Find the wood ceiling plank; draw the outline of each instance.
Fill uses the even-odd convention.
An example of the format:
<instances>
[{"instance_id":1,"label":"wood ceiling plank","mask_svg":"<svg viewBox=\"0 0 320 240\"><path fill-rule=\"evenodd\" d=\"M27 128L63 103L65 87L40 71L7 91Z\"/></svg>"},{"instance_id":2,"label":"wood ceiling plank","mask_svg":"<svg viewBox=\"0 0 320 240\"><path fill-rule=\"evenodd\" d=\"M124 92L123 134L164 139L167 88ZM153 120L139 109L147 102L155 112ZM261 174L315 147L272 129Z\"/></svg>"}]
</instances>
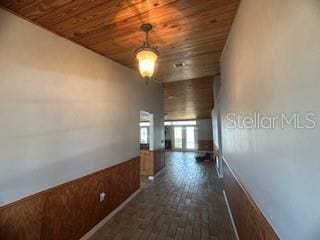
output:
<instances>
[{"instance_id":1,"label":"wood ceiling plank","mask_svg":"<svg viewBox=\"0 0 320 240\"><path fill-rule=\"evenodd\" d=\"M217 64L211 68L203 69L199 70L195 70L176 72L176 71L169 74L167 74L161 75L157 78L166 83L169 82L181 81L186 79L199 78L207 76L209 76L212 74L218 74L220 70L219 68L219 64Z\"/></svg>"},{"instance_id":2,"label":"wood ceiling plank","mask_svg":"<svg viewBox=\"0 0 320 240\"><path fill-rule=\"evenodd\" d=\"M0 3L3 6L13 11L17 11L22 8L28 5L33 3L36 0L1 0Z\"/></svg>"},{"instance_id":3,"label":"wood ceiling plank","mask_svg":"<svg viewBox=\"0 0 320 240\"><path fill-rule=\"evenodd\" d=\"M149 39L159 47L160 55L155 77L163 82L176 81L211 76L219 72L219 59L228 34L240 0L111 0L107 1L101 0L0 0L1 5L38 24L81 45L134 69L137 69L137 62L135 58L134 50L141 45L144 39L144 33L139 30L141 23L150 22L154 27ZM187 64L181 68L174 68L172 64L183 63Z\"/></svg>"},{"instance_id":4,"label":"wood ceiling plank","mask_svg":"<svg viewBox=\"0 0 320 240\"><path fill-rule=\"evenodd\" d=\"M215 51L206 51L205 47L201 49L197 49L193 51L192 50L184 51L180 52L179 59L193 59L189 62L194 62L196 58L208 55L209 54L211 55L212 61L214 60L218 60L220 57L221 53L222 52L217 50ZM177 59L177 57L175 56L167 55L162 57L160 62L158 63L164 64L168 62L171 63L171 62L175 62ZM190 65L192 65L191 63Z\"/></svg>"},{"instance_id":5,"label":"wood ceiling plank","mask_svg":"<svg viewBox=\"0 0 320 240\"><path fill-rule=\"evenodd\" d=\"M229 31L229 27L225 26L221 26L221 27L209 32L204 31L192 32L194 37L189 39L186 35L189 31L182 31L172 30L171 33L159 31L162 35L162 39L157 42L156 45L161 53L171 49L179 46L180 48L189 43L189 45L199 42L205 39L208 41L217 41L215 40L223 38L224 42L226 40L226 36ZM140 32L139 34L129 37L124 35L123 38L106 38L104 41L97 44L92 43L90 46L94 49L98 51L108 52L113 53L111 52L116 52L116 49L112 49L112 46L116 45L120 45L124 48L130 48L133 50L142 45L145 38L144 34ZM85 41L83 44L87 44Z\"/></svg>"},{"instance_id":6,"label":"wood ceiling plank","mask_svg":"<svg viewBox=\"0 0 320 240\"><path fill-rule=\"evenodd\" d=\"M183 47L185 43L185 42L180 42L182 43L177 42L177 43L172 44L171 43L170 48L164 46L160 48L167 50L163 52L162 51L159 57L159 65L166 64L164 63L166 62L161 60L167 58L167 56L173 56L173 58L177 58L177 60L174 60L173 63L170 63L170 67L174 63L178 63L183 61L185 59L182 59L185 53L187 56L189 51L190 51L190 55L195 54L199 54L199 51L198 53L191 48L187 49L184 51ZM114 46L115 51L110 52L110 48L106 47L105 50L101 50L95 49L95 51L100 52L105 55L107 55L111 58L117 60L118 62L122 62L126 59L130 59L134 65L135 59L134 48L122 48ZM209 40L205 43L200 43L204 46L201 48L206 48L211 50L213 50L209 52L216 52L220 50L220 53L222 50L224 45L225 39L225 34L222 35L223 39L218 44L214 39L210 42ZM198 40L196 39L192 39L194 40L190 40L191 44L187 44L188 45L186 46L191 46L192 44L196 46L196 44ZM174 51L174 47L179 47L178 51ZM116 50L118 49L122 49L122 52L117 52ZM220 35L217 39L221 39ZM139 46L136 42L135 46ZM186 42L187 43L190 41L186 41ZM181 59L181 61L178 60Z\"/></svg>"},{"instance_id":7,"label":"wood ceiling plank","mask_svg":"<svg viewBox=\"0 0 320 240\"><path fill-rule=\"evenodd\" d=\"M190 62L194 63L193 62L197 61L196 57L201 57L205 55L211 54L211 57L212 61L210 62L219 61L221 54L221 50L217 48L216 49L212 48L210 48L214 50L207 51L208 47L209 46L202 46L204 47L200 47L191 49L176 51L172 51L172 53L176 55L174 57L170 54L161 54L158 65L162 68L164 68L168 70L169 71L168 67L172 69L174 64L184 63L186 65L182 67L184 67L188 66L187 63ZM128 52L123 52L121 53L113 54L109 54L110 58L115 59L120 62L122 62L128 59ZM134 51L130 49L127 50L132 52L132 53L130 57L136 62L136 65L138 63L135 57ZM192 67L192 64L188 65Z\"/></svg>"},{"instance_id":8,"label":"wood ceiling plank","mask_svg":"<svg viewBox=\"0 0 320 240\"><path fill-rule=\"evenodd\" d=\"M166 115L165 118L167 120L177 120L192 119L207 118L211 118L211 111L213 107L213 77L206 77L204 78L187 80L183 81L173 82L163 84L164 88L164 102Z\"/></svg>"},{"instance_id":9,"label":"wood ceiling plank","mask_svg":"<svg viewBox=\"0 0 320 240\"><path fill-rule=\"evenodd\" d=\"M18 10L18 13L22 15L31 20L35 20L41 16L46 14L64 5L71 4L77 2L74 0L56 0L46 1L36 0L30 4Z\"/></svg>"},{"instance_id":10,"label":"wood ceiling plank","mask_svg":"<svg viewBox=\"0 0 320 240\"><path fill-rule=\"evenodd\" d=\"M207 32L202 32L198 34L194 34L194 38L189 39L185 39L181 41L174 41L174 37L172 36L168 39L164 36L164 41L157 43L158 50L161 50L160 54L160 58L167 52L168 54L177 56L172 50L177 49L183 50L183 48L190 48L197 45L206 45L204 46L215 44L217 40L223 42L223 46L219 48L222 50L226 39L226 35L230 30L226 28L221 31L217 32L211 34ZM107 55L112 55L116 53L126 52L130 49L133 53L137 47L141 46L144 39L144 35L140 34L140 38L134 39L136 38L131 38L128 40L123 41L119 40L120 41L107 40L104 42L97 45L92 45L92 48L96 51L100 52ZM211 45L207 48L211 50ZM115 46L120 46L122 47L115 48ZM180 34L179 32L176 36Z\"/></svg>"},{"instance_id":11,"label":"wood ceiling plank","mask_svg":"<svg viewBox=\"0 0 320 240\"><path fill-rule=\"evenodd\" d=\"M89 9L88 11L84 12L57 24L50 26L54 30L62 33L68 37L82 33L93 33L93 31L99 31L100 28L105 29L109 29L113 27L117 22L126 21L132 17L136 17L140 19L141 14L145 14L151 10L159 8L166 4L169 4L177 0L152 0L148 1L144 0L124 1L120 1L118 0L118 4L111 4L107 2L94 8Z\"/></svg>"},{"instance_id":12,"label":"wood ceiling plank","mask_svg":"<svg viewBox=\"0 0 320 240\"><path fill-rule=\"evenodd\" d=\"M81 26L81 31L74 31L75 29L69 32L63 33L65 36L83 44L94 45L107 40L113 41L124 42L128 39L138 39L142 42L144 36L140 30L140 25L145 22L149 22L154 25L154 29L150 35L150 40L156 43L166 42L169 38L173 38L177 40L179 36L181 40L189 34L186 34L192 32L195 34L212 30L213 29L217 30L222 27L228 26L228 31L232 22L229 15L233 16L236 8L236 4L229 5L216 8L210 11L208 10L214 3L210 2L205 4L199 5L192 7L186 8L182 14L180 13L168 3L162 7L159 4L158 9L153 9L146 13L133 17L128 22L128 19L109 25L100 21L98 26ZM169 20L165 17L173 15L177 17L171 17ZM149 18L151 14L153 18ZM202 18L202 22L198 20ZM117 28L117 32L113 30ZM168 39L161 39L165 37Z\"/></svg>"},{"instance_id":13,"label":"wood ceiling plank","mask_svg":"<svg viewBox=\"0 0 320 240\"><path fill-rule=\"evenodd\" d=\"M85 11L92 8L106 3L106 0L58 0L46 1L38 0L32 4L25 7L19 10L19 13L32 20L34 20L39 24L48 27L52 25L57 24ZM112 0L107 3L111 6L117 3L120 0Z\"/></svg>"},{"instance_id":14,"label":"wood ceiling plank","mask_svg":"<svg viewBox=\"0 0 320 240\"><path fill-rule=\"evenodd\" d=\"M195 56L192 58L179 58L184 64L185 62L185 66L176 68L173 67L174 61L168 61L159 65L159 70L163 73L180 72L180 71L193 70L194 68L198 69L202 68L203 69L207 68L208 66L212 67L218 61L221 54L217 53L213 54L208 54L199 56Z\"/></svg>"}]
</instances>

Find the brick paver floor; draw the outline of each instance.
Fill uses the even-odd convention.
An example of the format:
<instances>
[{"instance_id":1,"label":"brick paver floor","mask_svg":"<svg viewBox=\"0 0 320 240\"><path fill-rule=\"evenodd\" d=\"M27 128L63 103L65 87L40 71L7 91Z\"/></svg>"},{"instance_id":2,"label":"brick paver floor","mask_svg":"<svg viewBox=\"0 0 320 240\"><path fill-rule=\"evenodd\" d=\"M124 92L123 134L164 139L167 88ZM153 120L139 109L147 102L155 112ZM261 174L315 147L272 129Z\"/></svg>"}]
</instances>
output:
<instances>
[{"instance_id":1,"label":"brick paver floor","mask_svg":"<svg viewBox=\"0 0 320 240\"><path fill-rule=\"evenodd\" d=\"M234 234L222 193L223 187L222 180L217 177L216 171L213 163L205 162L201 163L197 163L194 158L194 153L171 152L166 154L166 168L152 181L142 178L141 191L135 198L101 228L95 234L90 240L110 239L115 240L132 240L139 239L144 240L159 239L214 240L235 240Z\"/></svg>"}]
</instances>

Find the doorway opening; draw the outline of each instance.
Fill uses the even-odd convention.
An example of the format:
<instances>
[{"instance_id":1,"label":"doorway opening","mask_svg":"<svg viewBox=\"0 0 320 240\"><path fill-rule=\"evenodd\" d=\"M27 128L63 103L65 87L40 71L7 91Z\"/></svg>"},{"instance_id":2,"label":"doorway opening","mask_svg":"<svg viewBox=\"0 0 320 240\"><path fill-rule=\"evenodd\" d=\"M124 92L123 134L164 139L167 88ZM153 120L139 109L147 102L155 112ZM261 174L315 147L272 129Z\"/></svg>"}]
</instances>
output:
<instances>
[{"instance_id":1,"label":"doorway opening","mask_svg":"<svg viewBox=\"0 0 320 240\"><path fill-rule=\"evenodd\" d=\"M153 150L154 143L153 132L153 114L145 111L140 111L140 115L139 132L139 139L140 149L151 150Z\"/></svg>"},{"instance_id":2,"label":"doorway opening","mask_svg":"<svg viewBox=\"0 0 320 240\"><path fill-rule=\"evenodd\" d=\"M153 158L154 152L153 154L154 146L154 123L153 114L146 111L140 111L139 135L140 157L140 183L141 187L144 187L148 185L148 179L149 177L154 175L154 165Z\"/></svg>"},{"instance_id":3,"label":"doorway opening","mask_svg":"<svg viewBox=\"0 0 320 240\"><path fill-rule=\"evenodd\" d=\"M196 121L167 121L166 123L165 121L166 129L166 140L171 142L169 144L173 151L196 151L198 148L198 129L196 125Z\"/></svg>"}]
</instances>

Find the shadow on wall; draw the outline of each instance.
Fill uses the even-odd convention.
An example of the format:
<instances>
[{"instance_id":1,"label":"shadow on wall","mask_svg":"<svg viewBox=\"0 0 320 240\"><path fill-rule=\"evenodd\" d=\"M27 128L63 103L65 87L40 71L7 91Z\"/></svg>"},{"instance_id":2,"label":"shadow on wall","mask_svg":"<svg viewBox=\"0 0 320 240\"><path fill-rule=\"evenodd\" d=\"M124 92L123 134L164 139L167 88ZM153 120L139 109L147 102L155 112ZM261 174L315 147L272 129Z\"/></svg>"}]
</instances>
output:
<instances>
[{"instance_id":1,"label":"shadow on wall","mask_svg":"<svg viewBox=\"0 0 320 240\"><path fill-rule=\"evenodd\" d=\"M129 156L124 159L118 159L118 155L123 152L123 149L115 142L91 150L82 154L78 154L68 158L58 159L54 160L49 164L29 170L19 174L11 175L8 177L2 177L0 183L0 207L15 200L28 196L31 193L39 192L55 186L64 183L107 167L110 167L119 163L119 161L127 161L134 156ZM110 157L110 149L113 149L113 153ZM109 159L108 165L106 165L106 157ZM51 185L53 181L55 184Z\"/></svg>"}]
</instances>

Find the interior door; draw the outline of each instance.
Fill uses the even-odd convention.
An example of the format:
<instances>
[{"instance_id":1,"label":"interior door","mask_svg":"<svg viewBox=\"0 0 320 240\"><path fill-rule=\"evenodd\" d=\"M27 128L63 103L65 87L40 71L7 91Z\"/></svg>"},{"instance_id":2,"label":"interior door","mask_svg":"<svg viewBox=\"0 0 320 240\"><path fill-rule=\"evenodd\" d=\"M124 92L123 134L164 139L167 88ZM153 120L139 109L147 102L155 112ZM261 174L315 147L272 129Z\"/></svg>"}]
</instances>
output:
<instances>
[{"instance_id":1,"label":"interior door","mask_svg":"<svg viewBox=\"0 0 320 240\"><path fill-rule=\"evenodd\" d=\"M178 150L182 150L183 148L183 128L179 126L180 127L174 127L174 149Z\"/></svg>"},{"instance_id":2,"label":"interior door","mask_svg":"<svg viewBox=\"0 0 320 240\"><path fill-rule=\"evenodd\" d=\"M194 126L175 126L174 128L174 132L173 136L174 142L173 140L174 145L173 146L174 150L181 151L192 151L197 149L196 138L196 127Z\"/></svg>"},{"instance_id":3,"label":"interior door","mask_svg":"<svg viewBox=\"0 0 320 240\"><path fill-rule=\"evenodd\" d=\"M195 127L193 126L189 126L185 128L185 132L186 132L185 136L185 140L186 144L185 143L186 149L187 150L194 150L196 149L195 134Z\"/></svg>"}]
</instances>

